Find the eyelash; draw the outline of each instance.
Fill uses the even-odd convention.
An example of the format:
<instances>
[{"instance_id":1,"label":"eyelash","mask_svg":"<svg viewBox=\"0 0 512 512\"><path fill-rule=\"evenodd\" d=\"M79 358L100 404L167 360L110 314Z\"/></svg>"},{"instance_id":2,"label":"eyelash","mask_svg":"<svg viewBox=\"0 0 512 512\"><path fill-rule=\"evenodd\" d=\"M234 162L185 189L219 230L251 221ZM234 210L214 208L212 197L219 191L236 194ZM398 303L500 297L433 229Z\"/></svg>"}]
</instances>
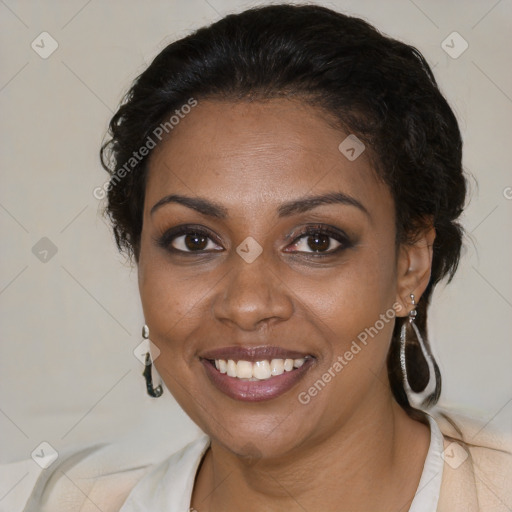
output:
<instances>
[{"instance_id":1,"label":"eyelash","mask_svg":"<svg viewBox=\"0 0 512 512\"><path fill-rule=\"evenodd\" d=\"M295 252L315 258L322 257L327 257L352 247L353 245L348 236L340 230L331 228L324 225L309 225L295 235L290 245L296 245L302 238L317 235L326 235L340 243L338 247L332 250L321 252L311 252L297 251ZM196 235L203 236L218 244L214 236L207 230L201 227L185 226L178 226L167 231L156 241L159 246L175 254L204 254L212 251L201 250L195 251L185 251L172 247L171 243L177 238L184 235ZM220 251L213 251L214 252L222 252Z\"/></svg>"}]
</instances>

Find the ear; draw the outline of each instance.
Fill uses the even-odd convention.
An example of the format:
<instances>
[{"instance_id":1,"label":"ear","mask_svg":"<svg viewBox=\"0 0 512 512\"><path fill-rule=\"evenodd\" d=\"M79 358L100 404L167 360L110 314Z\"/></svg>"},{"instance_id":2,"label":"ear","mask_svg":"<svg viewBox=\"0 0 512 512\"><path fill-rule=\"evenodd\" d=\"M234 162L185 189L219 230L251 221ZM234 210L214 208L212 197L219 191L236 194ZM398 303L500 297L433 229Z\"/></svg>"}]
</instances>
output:
<instances>
[{"instance_id":1,"label":"ear","mask_svg":"<svg viewBox=\"0 0 512 512\"><path fill-rule=\"evenodd\" d=\"M435 229L430 222L418 235L417 239L412 243L405 243L400 245L397 264L397 292L396 301L399 305L397 308L397 316L402 317L407 316L411 308L411 299L410 295L414 294L415 302L418 303L428 284L430 279L433 253L433 245L436 234Z\"/></svg>"}]
</instances>

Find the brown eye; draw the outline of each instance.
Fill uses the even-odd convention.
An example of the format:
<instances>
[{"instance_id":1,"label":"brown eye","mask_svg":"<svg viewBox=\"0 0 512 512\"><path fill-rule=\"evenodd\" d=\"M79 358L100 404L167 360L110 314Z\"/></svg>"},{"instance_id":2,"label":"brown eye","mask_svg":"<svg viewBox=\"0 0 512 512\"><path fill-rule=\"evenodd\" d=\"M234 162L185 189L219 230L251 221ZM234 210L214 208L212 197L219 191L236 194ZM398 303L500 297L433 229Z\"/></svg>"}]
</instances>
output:
<instances>
[{"instance_id":1,"label":"brown eye","mask_svg":"<svg viewBox=\"0 0 512 512\"><path fill-rule=\"evenodd\" d=\"M319 233L317 234L302 235L294 244L295 250L302 252L317 252L321 253L330 252L334 252L338 247L342 245L341 243L335 240L330 235Z\"/></svg>"},{"instance_id":2,"label":"brown eye","mask_svg":"<svg viewBox=\"0 0 512 512\"><path fill-rule=\"evenodd\" d=\"M314 235L308 236L307 241L308 247L312 249L313 251L318 252L323 252L329 250L331 237L324 235L320 234L318 235Z\"/></svg>"},{"instance_id":3,"label":"brown eye","mask_svg":"<svg viewBox=\"0 0 512 512\"><path fill-rule=\"evenodd\" d=\"M301 252L306 254L323 255L327 256L352 246L350 240L343 232L335 230L326 226L310 226L304 230L296 237L292 245L285 252Z\"/></svg>"},{"instance_id":4,"label":"brown eye","mask_svg":"<svg viewBox=\"0 0 512 512\"><path fill-rule=\"evenodd\" d=\"M197 252L215 249L216 246L210 238L210 237L201 233L191 232L183 235L174 237L170 244L174 250L186 252Z\"/></svg>"},{"instance_id":5,"label":"brown eye","mask_svg":"<svg viewBox=\"0 0 512 512\"><path fill-rule=\"evenodd\" d=\"M168 231L158 240L158 244L162 247L172 252L181 253L217 252L223 248L213 242L212 237L209 233L201 229L179 226Z\"/></svg>"},{"instance_id":6,"label":"brown eye","mask_svg":"<svg viewBox=\"0 0 512 512\"><path fill-rule=\"evenodd\" d=\"M200 250L204 250L207 246L208 242L208 238L206 236L199 234L188 234L183 236L183 242L185 247L191 251Z\"/></svg>"}]
</instances>

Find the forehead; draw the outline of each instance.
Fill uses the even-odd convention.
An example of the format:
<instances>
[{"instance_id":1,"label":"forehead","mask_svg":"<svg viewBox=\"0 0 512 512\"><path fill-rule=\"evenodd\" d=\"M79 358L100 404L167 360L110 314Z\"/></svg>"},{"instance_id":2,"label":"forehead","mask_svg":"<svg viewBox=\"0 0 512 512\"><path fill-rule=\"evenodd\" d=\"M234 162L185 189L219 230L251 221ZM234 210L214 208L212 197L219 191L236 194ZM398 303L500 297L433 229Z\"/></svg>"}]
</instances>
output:
<instances>
[{"instance_id":1,"label":"forehead","mask_svg":"<svg viewBox=\"0 0 512 512\"><path fill-rule=\"evenodd\" d=\"M261 211L262 202L271 206L308 194L337 191L354 196L370 209L385 210L391 206L391 197L387 188L376 176L366 151L352 161L338 147L350 134L335 128L328 121L324 111L298 101L285 99L274 99L263 102L200 101L197 106L185 115L153 152L149 162L145 205L146 211L165 194L178 193L208 197L224 204L233 213Z\"/></svg>"}]
</instances>

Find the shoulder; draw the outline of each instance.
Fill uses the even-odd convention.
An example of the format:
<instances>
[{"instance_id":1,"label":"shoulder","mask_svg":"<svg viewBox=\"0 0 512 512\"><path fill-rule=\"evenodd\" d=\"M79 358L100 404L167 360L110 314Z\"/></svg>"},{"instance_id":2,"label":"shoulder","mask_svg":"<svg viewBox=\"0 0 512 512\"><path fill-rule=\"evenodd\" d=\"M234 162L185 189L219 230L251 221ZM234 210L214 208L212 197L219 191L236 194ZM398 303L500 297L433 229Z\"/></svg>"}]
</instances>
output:
<instances>
[{"instance_id":1,"label":"shoulder","mask_svg":"<svg viewBox=\"0 0 512 512\"><path fill-rule=\"evenodd\" d=\"M490 466L492 468L501 467L510 469L512 462L512 433L497 429L487 422L459 414L443 410L439 410L433 415L445 439L445 444L458 443L471 455L472 461L482 467Z\"/></svg>"},{"instance_id":2,"label":"shoulder","mask_svg":"<svg viewBox=\"0 0 512 512\"><path fill-rule=\"evenodd\" d=\"M59 459L47 469L42 471L24 508L24 512L83 512L100 510L104 512L119 512L133 489L145 477L164 465L174 465L190 451L189 444L171 456L162 452L161 446L146 443L142 445L132 440L109 444L101 444L68 451L59 455Z\"/></svg>"},{"instance_id":3,"label":"shoulder","mask_svg":"<svg viewBox=\"0 0 512 512\"><path fill-rule=\"evenodd\" d=\"M454 512L459 510L484 512L488 511L510 510L512 506L512 434L494 428L487 422L445 410L438 409L430 414L434 417L444 437L444 449L443 456L444 462L440 506L439 510Z\"/></svg>"}]
</instances>

